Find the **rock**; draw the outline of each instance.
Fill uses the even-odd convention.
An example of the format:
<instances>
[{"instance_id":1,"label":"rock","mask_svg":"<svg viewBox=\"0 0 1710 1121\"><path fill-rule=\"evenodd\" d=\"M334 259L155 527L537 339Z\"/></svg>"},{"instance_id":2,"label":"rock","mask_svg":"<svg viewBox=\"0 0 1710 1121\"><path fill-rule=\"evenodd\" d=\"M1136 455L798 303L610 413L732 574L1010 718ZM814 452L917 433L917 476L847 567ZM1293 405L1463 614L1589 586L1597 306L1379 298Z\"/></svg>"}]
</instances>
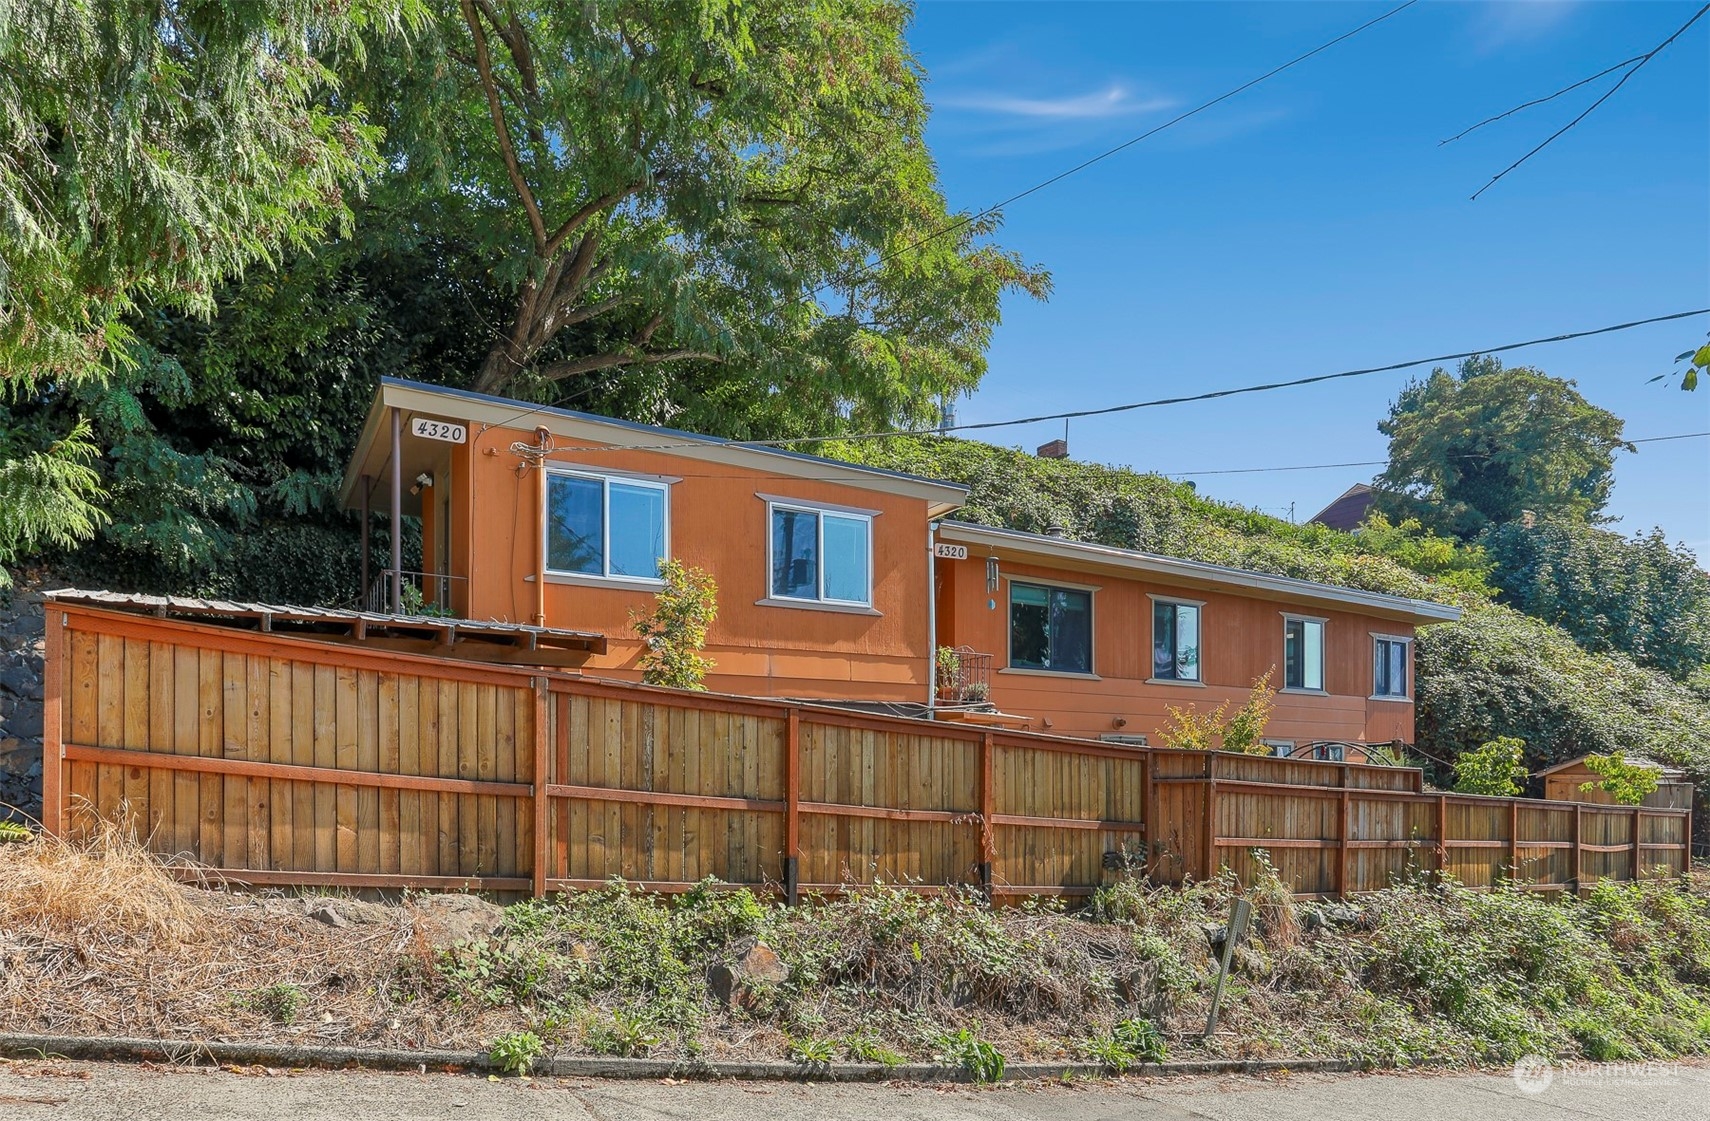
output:
<instances>
[{"instance_id":1,"label":"rock","mask_svg":"<svg viewBox=\"0 0 1710 1121\"><path fill-rule=\"evenodd\" d=\"M746 1004L756 985L776 985L787 981L790 975L789 968L773 950L763 942L751 938L740 940L728 947L729 958L710 967L708 971L708 983L719 1000L727 1004L735 1001Z\"/></svg>"},{"instance_id":2,"label":"rock","mask_svg":"<svg viewBox=\"0 0 1710 1121\"><path fill-rule=\"evenodd\" d=\"M27 740L39 740L42 735L42 704L36 701L25 701L8 721L8 731L14 736Z\"/></svg>"},{"instance_id":3,"label":"rock","mask_svg":"<svg viewBox=\"0 0 1710 1121\"><path fill-rule=\"evenodd\" d=\"M0 672L0 688L18 697L25 698L39 699L41 695L41 681L24 663L19 662Z\"/></svg>"},{"instance_id":4,"label":"rock","mask_svg":"<svg viewBox=\"0 0 1710 1121\"><path fill-rule=\"evenodd\" d=\"M460 943L474 943L488 940L498 931L504 920L504 909L478 896L463 894L417 896L413 901L417 928L435 948L446 949Z\"/></svg>"},{"instance_id":5,"label":"rock","mask_svg":"<svg viewBox=\"0 0 1710 1121\"><path fill-rule=\"evenodd\" d=\"M322 901L315 905L307 907L306 912L307 916L335 928L343 928L349 925L336 908L328 901Z\"/></svg>"},{"instance_id":6,"label":"rock","mask_svg":"<svg viewBox=\"0 0 1710 1121\"><path fill-rule=\"evenodd\" d=\"M336 928L342 928L352 925L368 925L392 922L396 914L396 910L383 904L367 902L354 899L331 897L309 897L301 900L302 914Z\"/></svg>"},{"instance_id":7,"label":"rock","mask_svg":"<svg viewBox=\"0 0 1710 1121\"><path fill-rule=\"evenodd\" d=\"M1304 910L1302 926L1308 933L1329 928L1363 927L1368 919L1364 911L1357 906L1346 904L1323 904Z\"/></svg>"},{"instance_id":8,"label":"rock","mask_svg":"<svg viewBox=\"0 0 1710 1121\"><path fill-rule=\"evenodd\" d=\"M1148 1020L1161 1023L1175 1011L1176 999L1162 983L1162 968L1158 961L1147 961L1119 976L1116 981L1116 987L1123 1000Z\"/></svg>"}]
</instances>

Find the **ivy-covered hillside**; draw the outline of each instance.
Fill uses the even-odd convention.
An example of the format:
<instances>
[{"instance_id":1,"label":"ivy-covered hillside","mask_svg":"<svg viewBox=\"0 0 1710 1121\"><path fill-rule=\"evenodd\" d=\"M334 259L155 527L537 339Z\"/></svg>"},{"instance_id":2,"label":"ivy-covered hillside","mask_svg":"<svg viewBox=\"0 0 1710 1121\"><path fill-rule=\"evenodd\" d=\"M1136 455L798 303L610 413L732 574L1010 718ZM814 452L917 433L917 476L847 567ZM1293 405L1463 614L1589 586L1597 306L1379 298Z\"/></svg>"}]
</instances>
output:
<instances>
[{"instance_id":1,"label":"ivy-covered hillside","mask_svg":"<svg viewBox=\"0 0 1710 1121\"><path fill-rule=\"evenodd\" d=\"M1687 765L1701 781L1710 777L1710 675L1701 669L1679 681L1618 651L1588 652L1567 631L1499 602L1500 573L1483 548L1380 520L1356 535L1313 525L1299 525L1201 496L1192 487L1158 476L1090 463L1041 459L1015 450L961 439L901 437L828 446L822 455L957 482L973 488L961 519L1036 532L1058 525L1074 539L1448 603L1467 609L1463 621L1424 628L1418 642L1418 746L1423 753L1446 760L1501 734L1523 738L1532 767L1590 752L1635 753Z\"/></svg>"}]
</instances>

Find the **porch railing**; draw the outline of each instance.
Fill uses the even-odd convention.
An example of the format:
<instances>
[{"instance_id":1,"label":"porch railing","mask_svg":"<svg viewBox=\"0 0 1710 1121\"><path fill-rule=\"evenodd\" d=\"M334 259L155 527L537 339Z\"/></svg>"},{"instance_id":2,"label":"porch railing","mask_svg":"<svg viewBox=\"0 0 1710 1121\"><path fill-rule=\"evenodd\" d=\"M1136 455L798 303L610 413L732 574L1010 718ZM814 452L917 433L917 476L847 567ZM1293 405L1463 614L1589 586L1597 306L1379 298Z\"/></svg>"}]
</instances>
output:
<instances>
[{"instance_id":1,"label":"porch railing","mask_svg":"<svg viewBox=\"0 0 1710 1121\"><path fill-rule=\"evenodd\" d=\"M368 611L388 614L449 616L454 615L454 585L460 587L467 582L465 577L401 569L402 602L395 613L391 602L392 570L386 569L380 571L368 589L361 608Z\"/></svg>"},{"instance_id":2,"label":"porch railing","mask_svg":"<svg viewBox=\"0 0 1710 1121\"><path fill-rule=\"evenodd\" d=\"M990 702L991 677L993 656L964 646L953 648L946 647L939 650L936 671L937 702L941 705L984 705Z\"/></svg>"}]
</instances>

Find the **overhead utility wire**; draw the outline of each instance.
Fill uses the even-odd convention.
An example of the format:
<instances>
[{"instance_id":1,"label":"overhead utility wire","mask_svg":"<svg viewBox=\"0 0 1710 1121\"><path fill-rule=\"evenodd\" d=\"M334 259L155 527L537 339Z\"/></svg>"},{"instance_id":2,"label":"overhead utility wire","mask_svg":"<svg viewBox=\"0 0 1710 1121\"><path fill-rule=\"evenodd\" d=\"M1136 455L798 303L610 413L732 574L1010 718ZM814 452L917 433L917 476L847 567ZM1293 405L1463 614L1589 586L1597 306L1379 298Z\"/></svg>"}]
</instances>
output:
<instances>
[{"instance_id":1,"label":"overhead utility wire","mask_svg":"<svg viewBox=\"0 0 1710 1121\"><path fill-rule=\"evenodd\" d=\"M1144 132L989 206L976 213L958 218L857 268L850 274L834 282L824 282L800 294L788 297L769 308L764 314L770 316L804 299L816 297L828 289L868 275L886 263L990 216L1004 208L1058 183L1252 88L1389 19L1415 4L1419 0L1407 0L1396 7L1234 88ZM503 422L502 426L549 406L535 406Z\"/></svg>"},{"instance_id":2,"label":"overhead utility wire","mask_svg":"<svg viewBox=\"0 0 1710 1121\"><path fill-rule=\"evenodd\" d=\"M1359 461L1321 464L1190 471L1157 471L1147 472L1172 477L1181 477L1311 470L1386 465L1388 460L1380 461ZM1631 444L1638 444L1710 437L1710 431L1635 439L1624 442ZM1469 453L1458 458L1489 458L1493 453Z\"/></svg>"},{"instance_id":3,"label":"overhead utility wire","mask_svg":"<svg viewBox=\"0 0 1710 1121\"><path fill-rule=\"evenodd\" d=\"M670 450L714 445L761 448L794 444L931 435L949 432L993 429L1041 422L1107 415L1141 409L1209 400L1368 375L1484 355L1503 353L1523 348L1601 335L1710 313L1710 307L1674 313L1596 328L1448 354L1414 359L1384 365L1275 382L1217 390L1195 395L1156 399L1093 409L1076 410L1007 420L981 422L920 429L792 437L763 440L697 440L645 445L627 445L621 450L632 451Z\"/></svg>"},{"instance_id":4,"label":"overhead utility wire","mask_svg":"<svg viewBox=\"0 0 1710 1121\"><path fill-rule=\"evenodd\" d=\"M1710 3L1702 7L1684 24L1660 44L1639 58L1623 76L1607 91L1576 117L1493 178L1470 197L1475 200L1498 181L1519 167L1558 138L1576 126L1606 101L1653 58L1677 39L1710 10Z\"/></svg>"}]
</instances>

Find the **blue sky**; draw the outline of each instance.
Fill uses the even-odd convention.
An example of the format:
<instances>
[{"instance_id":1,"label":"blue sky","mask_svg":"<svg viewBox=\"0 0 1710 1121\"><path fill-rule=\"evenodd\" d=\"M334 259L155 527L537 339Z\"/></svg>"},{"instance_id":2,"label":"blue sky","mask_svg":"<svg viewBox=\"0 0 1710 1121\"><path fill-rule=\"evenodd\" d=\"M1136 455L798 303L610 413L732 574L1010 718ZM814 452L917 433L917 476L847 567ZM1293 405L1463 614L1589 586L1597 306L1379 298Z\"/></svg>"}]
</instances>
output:
<instances>
[{"instance_id":1,"label":"blue sky","mask_svg":"<svg viewBox=\"0 0 1710 1121\"><path fill-rule=\"evenodd\" d=\"M1009 208L999 241L1055 274L1051 300L1009 299L982 389L957 409L960 422L1003 419L1332 372L1560 333L1710 305L1710 22L1708 15L1585 121L1473 202L1467 196L1593 101L1615 76L1440 147L1462 128L1652 48L1693 14L1695 2L1420 4L1265 84ZM1393 6L1358 3L966 3L926 0L908 37L928 73L932 144L952 206L978 210L1233 87ZM1071 423L1073 456L1167 473L1384 459L1385 442L1374 426L1412 371ZM1505 359L1576 380L1587 399L1626 418L1629 439L1710 430L1710 385L1685 395L1672 382L1646 384L1710 330L1707 317L1516 352ZM1710 559L1710 439L1651 444L1619 457L1611 511L1627 533L1656 526ZM1304 520L1374 468L1198 476L1201 493ZM996 430L983 438L1029 448L1063 433L1061 422Z\"/></svg>"}]
</instances>

